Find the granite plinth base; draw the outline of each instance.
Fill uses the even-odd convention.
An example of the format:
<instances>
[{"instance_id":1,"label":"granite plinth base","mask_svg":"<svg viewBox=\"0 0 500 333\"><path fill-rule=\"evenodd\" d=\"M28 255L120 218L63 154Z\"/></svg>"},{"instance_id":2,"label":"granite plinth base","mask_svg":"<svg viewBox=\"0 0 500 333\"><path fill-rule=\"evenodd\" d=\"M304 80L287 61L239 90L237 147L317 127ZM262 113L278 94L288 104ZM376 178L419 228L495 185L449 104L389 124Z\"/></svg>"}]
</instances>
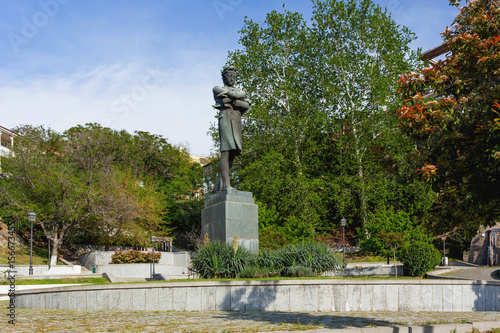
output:
<instances>
[{"instance_id":1,"label":"granite plinth base","mask_svg":"<svg viewBox=\"0 0 500 333\"><path fill-rule=\"evenodd\" d=\"M258 230L258 207L255 203L251 192L240 191L233 189L226 189L206 198L205 207L202 211L202 235L208 234L208 237L212 240L219 240L231 244L233 237L238 236L240 246L257 253L259 249Z\"/></svg>"}]
</instances>

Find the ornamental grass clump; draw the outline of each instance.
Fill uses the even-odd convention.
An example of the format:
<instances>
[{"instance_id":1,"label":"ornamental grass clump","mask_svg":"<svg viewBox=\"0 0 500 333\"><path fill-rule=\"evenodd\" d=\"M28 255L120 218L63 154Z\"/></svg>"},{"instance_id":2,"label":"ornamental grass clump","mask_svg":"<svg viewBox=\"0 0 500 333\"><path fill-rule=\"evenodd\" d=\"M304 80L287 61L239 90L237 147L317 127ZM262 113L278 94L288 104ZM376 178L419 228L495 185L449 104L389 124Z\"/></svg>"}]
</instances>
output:
<instances>
[{"instance_id":1,"label":"ornamental grass clump","mask_svg":"<svg viewBox=\"0 0 500 333\"><path fill-rule=\"evenodd\" d=\"M281 273L277 270L273 268L269 267L263 267L256 265L252 265L244 268L243 269L237 276L239 278L266 278L279 277Z\"/></svg>"},{"instance_id":2,"label":"ornamental grass clump","mask_svg":"<svg viewBox=\"0 0 500 333\"><path fill-rule=\"evenodd\" d=\"M291 244L286 246L276 251L275 267L280 268L283 276L307 276L308 272L312 272L316 276L321 276L324 272L337 270L342 267L342 261L339 254L335 253L327 244L318 242L301 242L303 243Z\"/></svg>"},{"instance_id":3,"label":"ornamental grass clump","mask_svg":"<svg viewBox=\"0 0 500 333\"><path fill-rule=\"evenodd\" d=\"M198 251L194 256L191 263L191 270L202 278L234 278L242 271L244 267L248 266L255 262L255 257L250 251L242 247L235 247L233 241L233 246L224 242L218 241L210 241L200 247Z\"/></svg>"},{"instance_id":4,"label":"ornamental grass clump","mask_svg":"<svg viewBox=\"0 0 500 333\"><path fill-rule=\"evenodd\" d=\"M262 251L258 256L239 246L239 240L235 236L231 245L218 241L208 241L200 248L193 258L191 270L202 278L262 278L282 276L289 277L300 277L319 276L324 272L337 270L342 267L340 255L336 253L326 244L318 242L306 242L288 245L278 250Z\"/></svg>"}]
</instances>

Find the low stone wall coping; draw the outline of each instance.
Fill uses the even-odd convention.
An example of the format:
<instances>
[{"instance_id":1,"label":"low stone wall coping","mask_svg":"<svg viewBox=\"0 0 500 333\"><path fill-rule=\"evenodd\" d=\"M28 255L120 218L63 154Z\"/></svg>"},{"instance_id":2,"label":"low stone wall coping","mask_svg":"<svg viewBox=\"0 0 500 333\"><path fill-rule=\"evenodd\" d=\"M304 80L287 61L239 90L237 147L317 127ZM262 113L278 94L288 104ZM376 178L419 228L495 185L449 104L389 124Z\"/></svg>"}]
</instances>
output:
<instances>
[{"instance_id":1,"label":"low stone wall coping","mask_svg":"<svg viewBox=\"0 0 500 333\"><path fill-rule=\"evenodd\" d=\"M240 286L244 287L261 286L303 286L326 285L471 285L500 286L500 281L468 280L442 280L438 279L434 280L409 280L405 279L397 280L384 280L380 279L366 280L336 279L319 279L317 280L263 280L241 281L204 281L182 282L131 283L125 284L87 285L49 288L40 289L22 290L16 291L16 295L31 294L36 294L56 292L83 291L115 290L122 289L144 289L190 287L193 288L200 287L222 287L227 286L236 287Z\"/></svg>"},{"instance_id":2,"label":"low stone wall coping","mask_svg":"<svg viewBox=\"0 0 500 333\"><path fill-rule=\"evenodd\" d=\"M141 284L136 283L103 285L72 286L22 291L16 293L16 302L20 307L33 308L79 310L122 310L225 311L282 311L286 312L301 311L427 311L500 311L500 283L496 281L454 280L388 280L384 279L376 280L319 279L315 280L204 281L168 282Z\"/></svg>"}]
</instances>

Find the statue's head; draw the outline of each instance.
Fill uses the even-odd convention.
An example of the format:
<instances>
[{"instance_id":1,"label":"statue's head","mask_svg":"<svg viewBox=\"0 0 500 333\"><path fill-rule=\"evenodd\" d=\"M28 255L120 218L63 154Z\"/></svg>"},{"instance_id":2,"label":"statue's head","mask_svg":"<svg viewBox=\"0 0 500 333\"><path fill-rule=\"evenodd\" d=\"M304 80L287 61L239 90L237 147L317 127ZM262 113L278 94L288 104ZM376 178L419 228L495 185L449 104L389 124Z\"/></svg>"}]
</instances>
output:
<instances>
[{"instance_id":1,"label":"statue's head","mask_svg":"<svg viewBox=\"0 0 500 333\"><path fill-rule=\"evenodd\" d=\"M222 76L223 81L226 86L230 86L231 88L234 84L236 79L237 74L236 69L234 66L224 66L224 67L221 74Z\"/></svg>"}]
</instances>

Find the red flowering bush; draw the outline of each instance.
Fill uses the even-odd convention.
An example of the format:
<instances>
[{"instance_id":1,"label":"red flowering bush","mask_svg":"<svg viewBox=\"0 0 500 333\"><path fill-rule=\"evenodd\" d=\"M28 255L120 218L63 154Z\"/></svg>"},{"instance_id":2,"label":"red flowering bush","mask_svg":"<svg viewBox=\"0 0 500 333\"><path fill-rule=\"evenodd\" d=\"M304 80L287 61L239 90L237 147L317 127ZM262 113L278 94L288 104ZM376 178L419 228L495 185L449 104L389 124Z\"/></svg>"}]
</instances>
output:
<instances>
[{"instance_id":1,"label":"red flowering bush","mask_svg":"<svg viewBox=\"0 0 500 333\"><path fill-rule=\"evenodd\" d=\"M136 250L130 250L128 251L116 251L112 256L112 263L115 264L138 263L153 263L153 253L151 252L146 253ZM155 252L154 255L155 263L158 263L161 256L161 252Z\"/></svg>"}]
</instances>

